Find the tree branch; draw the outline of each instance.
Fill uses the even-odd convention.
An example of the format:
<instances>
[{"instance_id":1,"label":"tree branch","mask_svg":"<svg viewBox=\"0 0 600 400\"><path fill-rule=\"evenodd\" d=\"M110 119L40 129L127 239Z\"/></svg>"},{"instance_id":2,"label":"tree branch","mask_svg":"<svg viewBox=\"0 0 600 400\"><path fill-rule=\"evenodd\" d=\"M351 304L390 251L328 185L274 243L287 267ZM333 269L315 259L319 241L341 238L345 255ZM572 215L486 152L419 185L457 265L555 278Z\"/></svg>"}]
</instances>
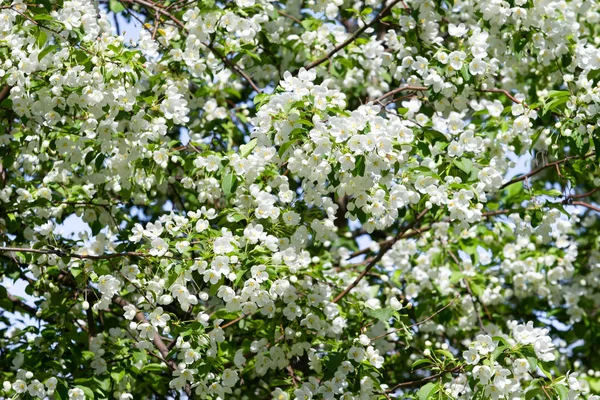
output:
<instances>
[{"instance_id":1,"label":"tree branch","mask_svg":"<svg viewBox=\"0 0 600 400\"><path fill-rule=\"evenodd\" d=\"M600 212L600 207L594 205L581 201L575 201L570 204L575 205L582 206L588 208L597 212Z\"/></svg>"},{"instance_id":2,"label":"tree branch","mask_svg":"<svg viewBox=\"0 0 600 400\"><path fill-rule=\"evenodd\" d=\"M71 253L66 253L60 250L44 249L22 248L0 247L0 252L21 252L25 253L48 254L53 254L62 257L67 257L80 259L101 260L105 260L123 257L131 257L150 258L155 257L150 254L139 252L128 252L99 255L83 255ZM172 256L164 255L160 257L172 259L185 260L180 258Z\"/></svg>"},{"instance_id":3,"label":"tree branch","mask_svg":"<svg viewBox=\"0 0 600 400\"><path fill-rule=\"evenodd\" d=\"M162 357L162 361L173 371L178 370L177 365L175 361L167 359L169 353L169 349L163 340L158 332L155 332L153 339L153 343L160 353ZM119 296L115 296L112 301L115 304L122 308L126 306L131 305L127 300ZM146 318L143 312L139 311L134 317L137 322L141 323L150 323ZM186 385L185 389L184 389L189 398L192 394L190 385Z\"/></svg>"},{"instance_id":4,"label":"tree branch","mask_svg":"<svg viewBox=\"0 0 600 400\"><path fill-rule=\"evenodd\" d=\"M415 219L395 236L392 240L388 241L380 250L378 254L373 258L361 273L348 287L332 300L333 303L337 303L353 289L381 259L390 248L399 240L403 238L407 231L413 228L424 216L430 209L425 209L415 217Z\"/></svg>"},{"instance_id":5,"label":"tree branch","mask_svg":"<svg viewBox=\"0 0 600 400\"><path fill-rule=\"evenodd\" d=\"M406 86L398 88L397 88L388 92L377 98L373 100L369 100L376 103L381 101L388 97L392 96L398 93L405 91L427 91L429 87L417 86Z\"/></svg>"},{"instance_id":6,"label":"tree branch","mask_svg":"<svg viewBox=\"0 0 600 400\"><path fill-rule=\"evenodd\" d=\"M563 204L567 205L570 204L572 199L579 199L588 197L600 190L600 188L595 188L590 191L586 193L574 195L570 195L565 198L565 200L563 200Z\"/></svg>"},{"instance_id":7,"label":"tree branch","mask_svg":"<svg viewBox=\"0 0 600 400\"><path fill-rule=\"evenodd\" d=\"M500 189L504 189L506 187L529 178L548 168L565 163L566 162L573 159L585 159L590 157L594 155L596 151L589 153L584 156L570 156L563 159L552 162L545 165L537 168L533 170L529 173L513 179L506 183L501 186Z\"/></svg>"},{"instance_id":8,"label":"tree branch","mask_svg":"<svg viewBox=\"0 0 600 400\"><path fill-rule=\"evenodd\" d=\"M229 68L243 77L253 89L256 92L260 93L261 91L249 75L233 63L224 55L211 44L200 42L214 54ZM169 19L184 31L187 31L184 23L167 10L159 5L150 1L142 0L121 0L119 1L132 4L136 4L153 9L157 14L161 14Z\"/></svg>"},{"instance_id":9,"label":"tree branch","mask_svg":"<svg viewBox=\"0 0 600 400\"><path fill-rule=\"evenodd\" d=\"M487 212L482 214L482 217L487 218L494 216L508 214L512 212L519 211L516 209L503 209ZM433 226L429 225L416 230L407 232L402 238L404 239L420 235L422 233L431 230ZM358 256L366 254L371 251L368 247L357 251L349 255L348 259L352 259ZM394 239L389 240L385 240L379 243L380 246L382 246ZM450 219L445 219L441 222L450 222ZM365 262L361 262L361 266L362 264Z\"/></svg>"},{"instance_id":10,"label":"tree branch","mask_svg":"<svg viewBox=\"0 0 600 400\"><path fill-rule=\"evenodd\" d=\"M501 89L493 88L491 89L478 89L479 92L498 93L504 94L508 98L515 103L520 104L523 102L517 99L509 92L505 89Z\"/></svg>"},{"instance_id":11,"label":"tree branch","mask_svg":"<svg viewBox=\"0 0 600 400\"><path fill-rule=\"evenodd\" d=\"M458 294L454 299L440 309L435 312L431 315L426 318L411 325L406 327L407 329L415 327L420 325L430 320L443 311L454 304L460 297ZM371 342L375 341L382 338L399 331L405 328L397 328L372 338L370 338Z\"/></svg>"},{"instance_id":12,"label":"tree branch","mask_svg":"<svg viewBox=\"0 0 600 400\"><path fill-rule=\"evenodd\" d=\"M479 303L479 299L475 296L470 286L468 279L463 275L463 281L470 296L473 307L481 330L487 333L487 330L484 325L477 305ZM461 264L459 260L452 250L449 249L448 251L451 257L460 269L462 273L463 271ZM488 311L489 310L485 309L487 316L491 321L491 316ZM482 307L485 307L482 303Z\"/></svg>"},{"instance_id":13,"label":"tree branch","mask_svg":"<svg viewBox=\"0 0 600 400\"><path fill-rule=\"evenodd\" d=\"M370 23L366 24L355 32L346 40L342 43L335 47L325 56L317 60L310 63L304 67L307 71L323 63L328 60L334 55L345 47L351 43L367 29L375 24L389 13L394 6L400 2L400 0L393 0L390 4L383 9Z\"/></svg>"},{"instance_id":14,"label":"tree branch","mask_svg":"<svg viewBox=\"0 0 600 400\"><path fill-rule=\"evenodd\" d=\"M11 88L9 85L5 85L0 92L0 102L4 101L5 99L9 97Z\"/></svg>"},{"instance_id":15,"label":"tree branch","mask_svg":"<svg viewBox=\"0 0 600 400\"><path fill-rule=\"evenodd\" d=\"M23 301L17 297L7 292L7 296L8 300L12 302L14 307L17 307L24 311L25 311L32 316L37 318L37 311L34 307L30 306Z\"/></svg>"},{"instance_id":16,"label":"tree branch","mask_svg":"<svg viewBox=\"0 0 600 400\"><path fill-rule=\"evenodd\" d=\"M396 385L390 389L385 392L387 393L391 393L398 389L402 387L411 386L416 386L436 379L442 376L447 373L452 373L457 371L463 368L462 364L447 370L445 370L438 373L422 379L418 380L400 383Z\"/></svg>"}]
</instances>

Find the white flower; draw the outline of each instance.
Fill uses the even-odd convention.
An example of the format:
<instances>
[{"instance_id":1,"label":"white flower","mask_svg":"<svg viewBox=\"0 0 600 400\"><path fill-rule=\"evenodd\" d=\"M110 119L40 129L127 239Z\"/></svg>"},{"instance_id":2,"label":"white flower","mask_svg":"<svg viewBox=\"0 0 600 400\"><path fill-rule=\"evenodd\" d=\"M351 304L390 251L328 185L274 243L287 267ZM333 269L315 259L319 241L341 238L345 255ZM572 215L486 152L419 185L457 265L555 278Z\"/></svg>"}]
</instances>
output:
<instances>
[{"instance_id":1,"label":"white flower","mask_svg":"<svg viewBox=\"0 0 600 400\"><path fill-rule=\"evenodd\" d=\"M455 25L450 23L449 25L448 23L448 31L449 35L456 37L461 37L465 35L467 33L468 29L464 23L460 23L459 25Z\"/></svg>"},{"instance_id":2,"label":"white flower","mask_svg":"<svg viewBox=\"0 0 600 400\"><path fill-rule=\"evenodd\" d=\"M26 382L20 379L17 379L12 385L12 389L17 393L25 393L27 390L27 386Z\"/></svg>"},{"instance_id":3,"label":"white flower","mask_svg":"<svg viewBox=\"0 0 600 400\"><path fill-rule=\"evenodd\" d=\"M132 320L135 316L137 314L137 310L135 306L130 304L126 305L122 308L125 310L124 317L124 318L128 320Z\"/></svg>"},{"instance_id":4,"label":"white flower","mask_svg":"<svg viewBox=\"0 0 600 400\"><path fill-rule=\"evenodd\" d=\"M167 323L170 319L170 317L168 314L164 313L162 307L157 307L148 317L148 319L151 323L153 325L156 327L165 327Z\"/></svg>"},{"instance_id":5,"label":"white flower","mask_svg":"<svg viewBox=\"0 0 600 400\"><path fill-rule=\"evenodd\" d=\"M82 389L78 388L72 388L74 389L70 389L68 392L69 399L76 400L85 400L86 397L84 392Z\"/></svg>"},{"instance_id":6,"label":"white flower","mask_svg":"<svg viewBox=\"0 0 600 400\"><path fill-rule=\"evenodd\" d=\"M353 345L348 352L348 357L349 359L354 361L359 362L363 361L365 358L365 350L359 347L354 346Z\"/></svg>"},{"instance_id":7,"label":"white flower","mask_svg":"<svg viewBox=\"0 0 600 400\"><path fill-rule=\"evenodd\" d=\"M480 357L478 352L475 348L471 348L466 351L463 352L463 359L464 357L466 363L472 365L479 363Z\"/></svg>"},{"instance_id":8,"label":"white flower","mask_svg":"<svg viewBox=\"0 0 600 400\"><path fill-rule=\"evenodd\" d=\"M149 252L151 255L160 257L164 255L168 250L168 246L165 241L161 238L155 238L151 243L152 248Z\"/></svg>"},{"instance_id":9,"label":"white flower","mask_svg":"<svg viewBox=\"0 0 600 400\"><path fill-rule=\"evenodd\" d=\"M480 58L475 58L470 62L469 67L469 72L474 75L481 75L485 73L486 72L487 64Z\"/></svg>"}]
</instances>

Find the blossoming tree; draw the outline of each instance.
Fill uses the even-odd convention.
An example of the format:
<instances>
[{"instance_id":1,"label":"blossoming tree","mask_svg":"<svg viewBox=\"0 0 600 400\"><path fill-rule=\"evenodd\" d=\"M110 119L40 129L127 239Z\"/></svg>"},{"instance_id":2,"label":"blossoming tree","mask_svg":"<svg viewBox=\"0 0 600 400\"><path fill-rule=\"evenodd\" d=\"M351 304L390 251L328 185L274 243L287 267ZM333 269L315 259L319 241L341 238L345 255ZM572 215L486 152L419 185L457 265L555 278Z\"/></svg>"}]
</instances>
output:
<instances>
[{"instance_id":1,"label":"blossoming tree","mask_svg":"<svg viewBox=\"0 0 600 400\"><path fill-rule=\"evenodd\" d=\"M600 6L593 0L389 0L385 1L213 0L4 0L0 2L0 375L2 398L116 399L598 399L600 355L600 166ZM76 216L90 228L76 237L59 233L66 219ZM140 24L139 41L125 41L121 26L125 20ZM12 290L15 282L25 286L26 298Z\"/></svg>"}]
</instances>

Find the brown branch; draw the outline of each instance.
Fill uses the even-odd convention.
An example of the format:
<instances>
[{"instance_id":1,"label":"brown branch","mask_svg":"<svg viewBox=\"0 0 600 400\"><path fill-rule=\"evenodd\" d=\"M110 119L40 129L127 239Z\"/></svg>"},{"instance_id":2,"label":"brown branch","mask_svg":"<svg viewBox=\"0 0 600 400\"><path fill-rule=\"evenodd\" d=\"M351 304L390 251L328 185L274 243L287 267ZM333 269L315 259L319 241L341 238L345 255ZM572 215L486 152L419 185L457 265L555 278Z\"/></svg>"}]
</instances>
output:
<instances>
[{"instance_id":1,"label":"brown branch","mask_svg":"<svg viewBox=\"0 0 600 400\"><path fill-rule=\"evenodd\" d=\"M411 386L416 386L436 379L442 376L447 373L453 373L463 368L462 364L447 370L445 370L438 373L422 379L413 381L399 383L390 389L385 392L387 393L391 393L398 389L402 387Z\"/></svg>"},{"instance_id":2,"label":"brown branch","mask_svg":"<svg viewBox=\"0 0 600 400\"><path fill-rule=\"evenodd\" d=\"M388 241L380 250L378 254L373 258L361 273L348 287L332 300L333 303L337 303L353 289L381 259L391 248L397 241L403 238L407 231L413 228L425 215L430 209L425 209L415 217L415 219L395 236L392 240Z\"/></svg>"},{"instance_id":3,"label":"brown branch","mask_svg":"<svg viewBox=\"0 0 600 400\"><path fill-rule=\"evenodd\" d=\"M594 205L581 201L575 201L570 204L575 205L582 206L588 208L597 212L600 212L600 207Z\"/></svg>"},{"instance_id":4,"label":"brown branch","mask_svg":"<svg viewBox=\"0 0 600 400\"><path fill-rule=\"evenodd\" d=\"M235 324L241 320L247 317L252 314L243 314L243 315L228 322L219 326L221 329L225 329Z\"/></svg>"},{"instance_id":5,"label":"brown branch","mask_svg":"<svg viewBox=\"0 0 600 400\"><path fill-rule=\"evenodd\" d=\"M493 88L491 89L480 89L477 91L482 92L495 93L499 93L503 94L515 103L520 104L523 102L517 99L509 92L505 89L501 89ZM525 106L527 105L523 103L524 107Z\"/></svg>"},{"instance_id":6,"label":"brown branch","mask_svg":"<svg viewBox=\"0 0 600 400\"><path fill-rule=\"evenodd\" d=\"M460 297L458 294L453 300L426 318L411 325L406 327L406 329L416 327L430 320L440 313L454 304ZM375 337L370 339L371 341L375 341L382 338L399 331L405 328L397 328Z\"/></svg>"},{"instance_id":7,"label":"brown branch","mask_svg":"<svg viewBox=\"0 0 600 400\"><path fill-rule=\"evenodd\" d=\"M11 86L7 85L5 86L4 86L0 92L0 102L1 102L7 98L8 98L10 94Z\"/></svg>"},{"instance_id":8,"label":"brown branch","mask_svg":"<svg viewBox=\"0 0 600 400\"><path fill-rule=\"evenodd\" d=\"M571 195L567 196L565 200L564 199L563 204L570 204L570 199L576 199L585 198L590 196L596 192L600 190L600 188L594 188L594 189L586 193L575 195Z\"/></svg>"},{"instance_id":9,"label":"brown branch","mask_svg":"<svg viewBox=\"0 0 600 400\"><path fill-rule=\"evenodd\" d=\"M25 253L48 254L53 254L62 257L67 257L80 259L101 260L106 260L123 257L132 257L149 258L156 257L149 254L140 252L127 252L98 255L83 255L71 253L66 253L60 250L44 249L20 248L0 247L0 252L21 252ZM183 260L184 259L173 256L162 255L161 257L165 258Z\"/></svg>"},{"instance_id":10,"label":"brown branch","mask_svg":"<svg viewBox=\"0 0 600 400\"><path fill-rule=\"evenodd\" d=\"M487 330L484 325L480 315L479 309L477 305L479 300L474 294L470 286L468 279L464 275L463 281L470 296L472 304L474 308L477 317L478 323L482 331L487 332ZM453 260L464 274L461 264L459 260L452 250L448 249L449 254ZM488 310L487 314L489 319L492 320ZM483 308L483 303L482 306Z\"/></svg>"},{"instance_id":11,"label":"brown branch","mask_svg":"<svg viewBox=\"0 0 600 400\"><path fill-rule=\"evenodd\" d=\"M202 44L210 50L214 54L229 68L243 77L256 92L260 93L261 91L249 75L233 63L224 55L211 44L207 44L202 42ZM187 31L184 23L168 11L157 4L150 1L142 0L119 0L119 1L132 4L136 4L147 7L153 10L158 14L162 14L169 19L184 31Z\"/></svg>"},{"instance_id":12,"label":"brown branch","mask_svg":"<svg viewBox=\"0 0 600 400\"><path fill-rule=\"evenodd\" d=\"M487 218L494 216L508 214L512 212L518 211L519 210L507 209L498 210L487 212L482 214L482 217ZM428 231L432 229L432 225L428 225L417 230L407 232L403 237L404 239L420 235L422 233ZM354 252L348 256L349 260L361 255L368 254L371 250L367 246L367 248ZM380 246L382 246L394 239L389 240L385 240L379 243ZM365 261L358 263L352 265L363 265ZM445 219L441 222L450 222L450 219Z\"/></svg>"},{"instance_id":13,"label":"brown branch","mask_svg":"<svg viewBox=\"0 0 600 400\"><path fill-rule=\"evenodd\" d=\"M86 310L86 314L90 338L91 340L91 337L95 336L95 325L93 316L93 312L91 306Z\"/></svg>"},{"instance_id":14,"label":"brown branch","mask_svg":"<svg viewBox=\"0 0 600 400\"><path fill-rule=\"evenodd\" d=\"M369 100L375 102L379 102L390 96L392 96L398 93L405 91L427 91L428 89L427 87L419 86L406 86L398 88L397 88L388 92L377 98L373 100Z\"/></svg>"},{"instance_id":15,"label":"brown branch","mask_svg":"<svg viewBox=\"0 0 600 400\"><path fill-rule=\"evenodd\" d=\"M291 19L301 25L302 23L302 21L295 17L282 11L283 10L277 10L277 12L278 14L287 18Z\"/></svg>"},{"instance_id":16,"label":"brown branch","mask_svg":"<svg viewBox=\"0 0 600 400\"><path fill-rule=\"evenodd\" d=\"M169 349L163 340L158 332L156 332L153 338L153 342L155 346L158 350L161 355L160 359L173 371L177 370L177 363L173 360L167 359L169 353ZM112 301L117 305L122 308L131 304L127 300L119 296L115 296ZM140 323L150 323L146 318L143 312L139 311L135 316L134 319ZM184 389L189 398L192 395L191 386L187 385Z\"/></svg>"},{"instance_id":17,"label":"brown branch","mask_svg":"<svg viewBox=\"0 0 600 400\"><path fill-rule=\"evenodd\" d=\"M158 30L160 21L160 16L158 11L155 11L155 22L154 27L152 33L152 37L151 35L152 40L155 40Z\"/></svg>"},{"instance_id":18,"label":"brown branch","mask_svg":"<svg viewBox=\"0 0 600 400\"><path fill-rule=\"evenodd\" d=\"M585 159L592 156L596 153L594 151L583 156L570 156L544 165L533 170L529 173L525 175L515 178L501 186L500 189L504 189L506 187L529 178L548 168L554 167L556 165L562 164L570 160L575 159Z\"/></svg>"},{"instance_id":19,"label":"brown branch","mask_svg":"<svg viewBox=\"0 0 600 400\"><path fill-rule=\"evenodd\" d=\"M304 67L307 71L323 63L328 60L334 55L348 45L356 40L357 37L361 35L364 31L378 22L389 13L394 6L400 2L400 0L393 0L390 4L383 9L370 23L366 24L355 32L346 40L342 43L335 47L328 53L323 57L317 60L310 63Z\"/></svg>"},{"instance_id":20,"label":"brown branch","mask_svg":"<svg viewBox=\"0 0 600 400\"><path fill-rule=\"evenodd\" d=\"M37 317L37 311L34 307L30 306L23 301L17 297L7 292L7 296L8 300L12 302L14 307L17 307L21 309L34 317Z\"/></svg>"}]
</instances>

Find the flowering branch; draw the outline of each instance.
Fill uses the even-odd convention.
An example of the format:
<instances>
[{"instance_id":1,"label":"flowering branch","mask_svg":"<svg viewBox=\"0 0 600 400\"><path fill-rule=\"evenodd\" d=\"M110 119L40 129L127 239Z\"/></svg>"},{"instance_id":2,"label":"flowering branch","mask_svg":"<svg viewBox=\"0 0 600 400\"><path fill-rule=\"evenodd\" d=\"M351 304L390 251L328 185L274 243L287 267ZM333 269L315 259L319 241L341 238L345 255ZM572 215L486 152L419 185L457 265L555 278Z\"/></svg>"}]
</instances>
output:
<instances>
[{"instance_id":1,"label":"flowering branch","mask_svg":"<svg viewBox=\"0 0 600 400\"><path fill-rule=\"evenodd\" d=\"M214 54L229 68L243 77L255 92L261 93L261 89L259 88L248 74L236 65L231 62L227 57L214 47L214 44L207 44L202 42L202 44L210 50ZM185 24L166 9L157 4L150 1L142 0L119 0L119 1L132 4L136 4L150 8L155 11L156 15L161 14L168 18L183 30L187 31Z\"/></svg>"},{"instance_id":2,"label":"flowering branch","mask_svg":"<svg viewBox=\"0 0 600 400\"><path fill-rule=\"evenodd\" d=\"M410 86L406 86L394 89L373 100L370 100L376 103L396 94L405 91L427 91L428 89L427 87L419 86L412 86L408 85Z\"/></svg>"},{"instance_id":3,"label":"flowering branch","mask_svg":"<svg viewBox=\"0 0 600 400\"><path fill-rule=\"evenodd\" d=\"M585 207L595 211L600 212L600 207L594 205L581 201L575 201L570 204L575 205L577 205Z\"/></svg>"},{"instance_id":4,"label":"flowering branch","mask_svg":"<svg viewBox=\"0 0 600 400\"><path fill-rule=\"evenodd\" d=\"M438 373L422 379L418 380L400 383L390 389L385 393L391 393L402 387L413 386L422 384L436 379L448 373L453 373L461 370L464 366L461 364L450 369L442 371Z\"/></svg>"},{"instance_id":5,"label":"flowering branch","mask_svg":"<svg viewBox=\"0 0 600 400\"><path fill-rule=\"evenodd\" d=\"M499 93L503 94L515 103L520 104L523 102L519 100L514 97L508 90L504 89L490 88L492 89L481 89L477 90L480 92L495 93Z\"/></svg>"},{"instance_id":6,"label":"flowering branch","mask_svg":"<svg viewBox=\"0 0 600 400\"><path fill-rule=\"evenodd\" d=\"M321 58L310 63L304 67L307 71L323 63L328 60L334 55L341 50L356 40L364 31L378 22L389 13L394 6L400 2L400 0L393 0L390 4L383 9L370 23L366 24L355 32L347 39L342 43L336 46L325 56Z\"/></svg>"},{"instance_id":7,"label":"flowering branch","mask_svg":"<svg viewBox=\"0 0 600 400\"><path fill-rule=\"evenodd\" d=\"M397 241L403 238L406 232L414 227L427 213L430 209L425 209L420 213L416 216L414 220L402 230L391 240L384 245L379 252L369 263L357 278L343 291L332 300L333 303L337 303L353 289L381 259L391 248Z\"/></svg>"},{"instance_id":8,"label":"flowering branch","mask_svg":"<svg viewBox=\"0 0 600 400\"><path fill-rule=\"evenodd\" d=\"M594 151L583 156L572 156L566 157L560 160L552 162L537 168L533 170L529 173L513 179L506 183L499 188L502 189L513 184L527 179L530 177L535 175L544 170L564 163L570 160L575 159L586 159L592 156L597 152Z\"/></svg>"}]
</instances>

